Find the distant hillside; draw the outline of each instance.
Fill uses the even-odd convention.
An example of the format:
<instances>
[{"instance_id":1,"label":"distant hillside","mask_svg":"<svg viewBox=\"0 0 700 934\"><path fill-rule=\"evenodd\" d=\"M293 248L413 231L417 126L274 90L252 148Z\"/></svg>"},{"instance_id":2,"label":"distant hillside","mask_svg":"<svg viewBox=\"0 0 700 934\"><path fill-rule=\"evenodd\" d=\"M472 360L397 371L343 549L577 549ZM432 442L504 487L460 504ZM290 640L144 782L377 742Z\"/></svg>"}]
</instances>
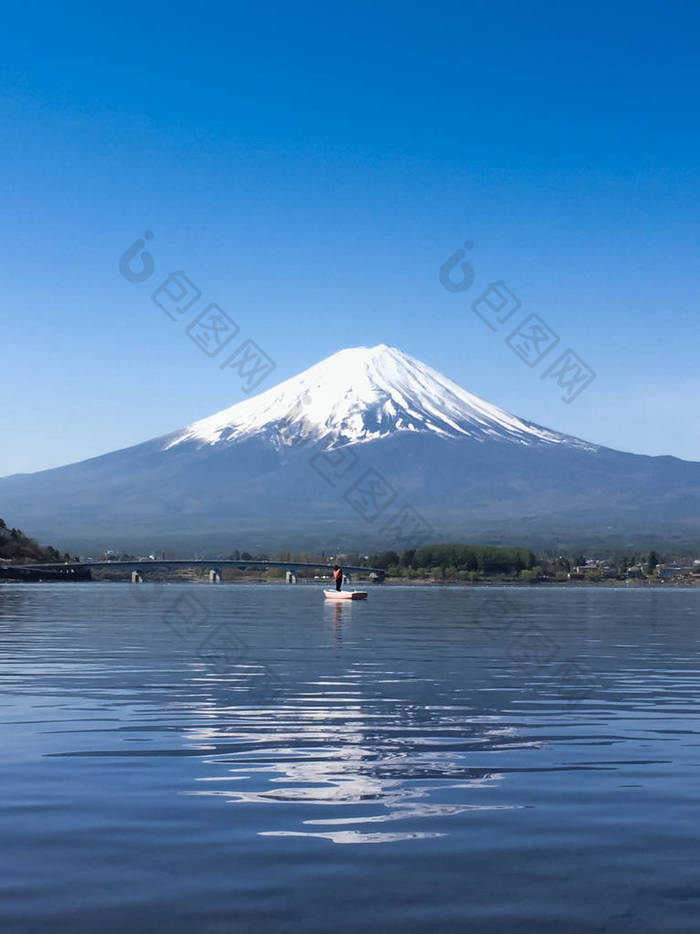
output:
<instances>
[{"instance_id":1,"label":"distant hillside","mask_svg":"<svg viewBox=\"0 0 700 934\"><path fill-rule=\"evenodd\" d=\"M40 546L34 539L30 538L18 529L8 528L4 520L0 518L0 561L17 563L54 562L69 560L69 556L61 553L52 546L46 547Z\"/></svg>"}]
</instances>

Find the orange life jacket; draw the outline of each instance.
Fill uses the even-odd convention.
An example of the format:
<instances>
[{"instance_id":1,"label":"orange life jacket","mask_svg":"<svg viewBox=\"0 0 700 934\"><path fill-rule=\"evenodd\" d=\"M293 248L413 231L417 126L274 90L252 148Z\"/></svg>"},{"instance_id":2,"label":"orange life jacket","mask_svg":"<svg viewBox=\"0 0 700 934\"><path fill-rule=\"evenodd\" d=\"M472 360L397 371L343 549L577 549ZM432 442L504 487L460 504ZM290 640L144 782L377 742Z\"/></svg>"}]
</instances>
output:
<instances>
[{"instance_id":1,"label":"orange life jacket","mask_svg":"<svg viewBox=\"0 0 700 934\"><path fill-rule=\"evenodd\" d=\"M338 581L338 579L342 573L341 569L336 569L338 570L334 570L333 575L334 579Z\"/></svg>"}]
</instances>

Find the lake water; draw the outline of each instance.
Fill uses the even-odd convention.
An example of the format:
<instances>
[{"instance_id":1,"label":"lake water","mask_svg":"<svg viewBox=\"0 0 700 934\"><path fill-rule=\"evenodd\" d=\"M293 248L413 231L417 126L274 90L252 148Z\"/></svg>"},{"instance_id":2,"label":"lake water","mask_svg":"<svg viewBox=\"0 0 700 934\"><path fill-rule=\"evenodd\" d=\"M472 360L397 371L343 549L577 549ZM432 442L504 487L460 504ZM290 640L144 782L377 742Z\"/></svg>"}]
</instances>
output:
<instances>
[{"instance_id":1,"label":"lake water","mask_svg":"<svg viewBox=\"0 0 700 934\"><path fill-rule=\"evenodd\" d=\"M0 930L9 932L218 932L537 932L696 932L700 927L700 590L374 587L367 602L325 607L320 590L311 586L147 584L0 585Z\"/></svg>"}]
</instances>

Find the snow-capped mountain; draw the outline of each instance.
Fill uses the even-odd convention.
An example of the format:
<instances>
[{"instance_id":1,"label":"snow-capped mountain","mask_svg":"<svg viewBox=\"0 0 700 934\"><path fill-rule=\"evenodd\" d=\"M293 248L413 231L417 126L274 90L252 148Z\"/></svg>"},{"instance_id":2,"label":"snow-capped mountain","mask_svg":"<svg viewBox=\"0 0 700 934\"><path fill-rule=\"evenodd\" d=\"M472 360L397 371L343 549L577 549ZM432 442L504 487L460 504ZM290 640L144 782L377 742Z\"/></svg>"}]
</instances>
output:
<instances>
[{"instance_id":1,"label":"snow-capped mountain","mask_svg":"<svg viewBox=\"0 0 700 934\"><path fill-rule=\"evenodd\" d=\"M411 541L397 542L395 516L408 507L433 541L477 541L526 545L612 541L659 543L659 535L700 542L700 464L617 452L538 426L487 402L400 350L383 345L343 350L277 386L180 430L133 447L58 469L0 479L0 516L63 548L90 552L105 546L142 552L169 546L184 554L203 549L227 553L234 549L274 550L410 547ZM367 510L355 494L368 476L384 487L384 498Z\"/></svg>"},{"instance_id":2,"label":"snow-capped mountain","mask_svg":"<svg viewBox=\"0 0 700 934\"><path fill-rule=\"evenodd\" d=\"M296 376L254 397L192 424L168 440L168 449L187 441L211 445L264 437L276 445L288 446L303 442L323 442L327 448L378 440L399 432L427 432L443 438L466 437L481 441L502 440L523 444L571 444L592 450L594 446L525 421L477 397L425 364L395 348L382 344L371 348L359 347L342 350Z\"/></svg>"}]
</instances>

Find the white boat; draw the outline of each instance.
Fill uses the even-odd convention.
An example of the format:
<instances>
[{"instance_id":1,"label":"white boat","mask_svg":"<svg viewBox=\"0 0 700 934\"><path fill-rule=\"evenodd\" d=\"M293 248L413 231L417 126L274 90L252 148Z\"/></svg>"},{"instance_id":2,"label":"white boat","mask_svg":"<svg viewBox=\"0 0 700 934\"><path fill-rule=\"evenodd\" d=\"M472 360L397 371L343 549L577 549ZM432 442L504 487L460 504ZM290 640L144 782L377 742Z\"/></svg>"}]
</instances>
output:
<instances>
[{"instance_id":1,"label":"white boat","mask_svg":"<svg viewBox=\"0 0 700 934\"><path fill-rule=\"evenodd\" d=\"M357 600L366 599L369 593L365 591L346 591L324 590L324 595L327 600Z\"/></svg>"}]
</instances>

